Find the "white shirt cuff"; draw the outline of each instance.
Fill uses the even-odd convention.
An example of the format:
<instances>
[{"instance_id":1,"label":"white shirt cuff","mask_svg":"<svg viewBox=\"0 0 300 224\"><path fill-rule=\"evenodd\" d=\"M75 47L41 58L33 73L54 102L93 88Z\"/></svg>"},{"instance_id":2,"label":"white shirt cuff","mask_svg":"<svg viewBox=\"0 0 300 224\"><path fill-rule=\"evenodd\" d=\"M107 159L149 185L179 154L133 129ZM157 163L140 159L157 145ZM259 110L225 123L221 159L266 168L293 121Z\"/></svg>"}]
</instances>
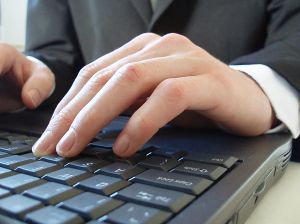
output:
<instances>
[{"instance_id":1,"label":"white shirt cuff","mask_svg":"<svg viewBox=\"0 0 300 224\"><path fill-rule=\"evenodd\" d=\"M278 120L279 120L283 123L265 133L270 133L279 132L288 129L292 134L294 138L298 137L300 132L299 105L300 107L299 98L300 100L299 94L296 89L292 86L282 77L276 72L267 66L260 64L255 64L251 65L230 65L231 68L244 72L254 79L260 86L269 99Z\"/></svg>"}]
</instances>

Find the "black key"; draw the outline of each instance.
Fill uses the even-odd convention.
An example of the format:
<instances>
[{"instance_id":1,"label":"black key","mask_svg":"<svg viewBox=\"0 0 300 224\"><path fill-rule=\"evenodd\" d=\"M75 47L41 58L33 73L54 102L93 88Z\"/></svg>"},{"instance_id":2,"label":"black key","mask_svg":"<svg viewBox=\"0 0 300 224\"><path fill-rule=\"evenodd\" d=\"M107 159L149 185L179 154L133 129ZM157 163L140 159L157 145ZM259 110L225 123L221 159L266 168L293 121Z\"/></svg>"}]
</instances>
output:
<instances>
[{"instance_id":1,"label":"black key","mask_svg":"<svg viewBox=\"0 0 300 224\"><path fill-rule=\"evenodd\" d=\"M193 153L195 154L189 154L186 156L184 158L185 161L194 161L206 163L211 164L213 164L227 168L229 168L235 164L238 160L236 157L219 155L207 154L197 153Z\"/></svg>"},{"instance_id":2,"label":"black key","mask_svg":"<svg viewBox=\"0 0 300 224\"><path fill-rule=\"evenodd\" d=\"M34 160L38 160L39 158L35 156L31 151L30 153L22 154L22 158L23 157Z\"/></svg>"},{"instance_id":3,"label":"black key","mask_svg":"<svg viewBox=\"0 0 300 224\"><path fill-rule=\"evenodd\" d=\"M79 169L84 170L91 172L94 172L100 168L109 164L109 162L101 159L93 158L83 158L81 159L75 160L65 165L65 167L70 167Z\"/></svg>"},{"instance_id":4,"label":"black key","mask_svg":"<svg viewBox=\"0 0 300 224\"><path fill-rule=\"evenodd\" d=\"M3 167L11 169L14 169L19 166L30 163L31 162L35 162L32 160L21 156L15 155L6 157L0 159L0 166Z\"/></svg>"},{"instance_id":5,"label":"black key","mask_svg":"<svg viewBox=\"0 0 300 224\"><path fill-rule=\"evenodd\" d=\"M15 217L22 219L27 213L37 209L41 208L42 206L41 202L21 195L13 195L8 197L7 197L0 200L0 213Z\"/></svg>"},{"instance_id":6,"label":"black key","mask_svg":"<svg viewBox=\"0 0 300 224\"><path fill-rule=\"evenodd\" d=\"M170 149L160 149L162 148L158 149L154 151L153 151L151 155L155 155L169 158L173 158L173 159L177 160L183 157L186 153L186 152L182 150Z\"/></svg>"},{"instance_id":7,"label":"black key","mask_svg":"<svg viewBox=\"0 0 300 224\"><path fill-rule=\"evenodd\" d=\"M39 177L41 177L48 173L52 172L61 168L59 165L43 161L37 161L30 163L16 168L16 171L31 175Z\"/></svg>"},{"instance_id":8,"label":"black key","mask_svg":"<svg viewBox=\"0 0 300 224\"><path fill-rule=\"evenodd\" d=\"M27 196L41 201L45 204L49 204L54 205L60 202L68 199L81 193L81 191L77 189L62 184L49 182L31 189L26 190L23 194Z\"/></svg>"},{"instance_id":9,"label":"black key","mask_svg":"<svg viewBox=\"0 0 300 224\"><path fill-rule=\"evenodd\" d=\"M17 136L13 138L8 139L10 140L8 141L12 144L25 144L31 146L33 146L35 142L36 142L38 138L26 136Z\"/></svg>"},{"instance_id":10,"label":"black key","mask_svg":"<svg viewBox=\"0 0 300 224\"><path fill-rule=\"evenodd\" d=\"M31 223L40 224L80 224L84 223L84 222L81 217L80 217L75 213L59 208L51 206L47 206L36 211L30 213L26 215L26 221Z\"/></svg>"},{"instance_id":11,"label":"black key","mask_svg":"<svg viewBox=\"0 0 300 224\"><path fill-rule=\"evenodd\" d=\"M79 214L87 220L94 219L98 218L106 214L112 210L120 206L123 202L120 201L115 199L88 192L79 195L60 203L58 206L65 209L75 212Z\"/></svg>"},{"instance_id":12,"label":"black key","mask_svg":"<svg viewBox=\"0 0 300 224\"><path fill-rule=\"evenodd\" d=\"M172 189L185 192L190 193L197 195L201 194L201 193L209 187L212 183L212 181L203 178L173 173L170 173L157 170L148 170L136 176L131 180L134 182L144 183L146 184Z\"/></svg>"},{"instance_id":13,"label":"black key","mask_svg":"<svg viewBox=\"0 0 300 224\"><path fill-rule=\"evenodd\" d=\"M32 147L27 145L21 144L11 144L13 145L0 146L0 151L5 152L11 154L19 154L27 152L30 152L32 149Z\"/></svg>"},{"instance_id":14,"label":"black key","mask_svg":"<svg viewBox=\"0 0 300 224\"><path fill-rule=\"evenodd\" d=\"M117 178L101 175L96 175L92 177L91 177L80 182L74 186L78 188L87 191L89 191L106 195L109 195L129 185L129 182Z\"/></svg>"},{"instance_id":15,"label":"black key","mask_svg":"<svg viewBox=\"0 0 300 224\"><path fill-rule=\"evenodd\" d=\"M101 139L101 140L90 143L89 145L92 146L103 148L112 149L114 141L116 140L114 139Z\"/></svg>"},{"instance_id":16,"label":"black key","mask_svg":"<svg viewBox=\"0 0 300 224\"><path fill-rule=\"evenodd\" d=\"M10 191L9 191L5 189L0 188L0 198L3 198L9 195L10 195Z\"/></svg>"},{"instance_id":17,"label":"black key","mask_svg":"<svg viewBox=\"0 0 300 224\"><path fill-rule=\"evenodd\" d=\"M184 193L171 190L164 189L146 185L137 183L136 183L116 193L115 197L119 199L137 203L140 203L145 205L152 206L175 213L179 212L183 208L192 201L195 197L191 195Z\"/></svg>"},{"instance_id":18,"label":"black key","mask_svg":"<svg viewBox=\"0 0 300 224\"><path fill-rule=\"evenodd\" d=\"M2 187L11 191L12 192L16 193L20 193L27 189L32 188L39 185L44 183L45 181L42 180L36 177L31 176L24 174L17 174L15 175L1 179L0 180L0 187Z\"/></svg>"},{"instance_id":19,"label":"black key","mask_svg":"<svg viewBox=\"0 0 300 224\"><path fill-rule=\"evenodd\" d=\"M187 174L198 176L213 180L216 180L227 171L227 169L223 167L207 164L194 162L188 161L184 162L184 163L177 167L173 170L171 172Z\"/></svg>"},{"instance_id":20,"label":"black key","mask_svg":"<svg viewBox=\"0 0 300 224\"><path fill-rule=\"evenodd\" d=\"M54 154L55 155L49 155L41 157L41 159L40 160L49 162L57 164L63 166L71 161L71 159L62 157L59 156Z\"/></svg>"},{"instance_id":21,"label":"black key","mask_svg":"<svg viewBox=\"0 0 300 224\"><path fill-rule=\"evenodd\" d=\"M135 154L131 156L126 158L122 157L118 157L117 155L113 154L107 157L107 159L112 160L110 161L125 163L132 165L134 165L138 163L143 160L144 160L145 156L141 154L135 153L137 154Z\"/></svg>"},{"instance_id":22,"label":"black key","mask_svg":"<svg viewBox=\"0 0 300 224\"><path fill-rule=\"evenodd\" d=\"M162 171L167 171L179 165L179 163L177 160L170 158L155 156L148 156L147 158L138 164L138 166L141 166L146 168L164 170Z\"/></svg>"},{"instance_id":23,"label":"black key","mask_svg":"<svg viewBox=\"0 0 300 224\"><path fill-rule=\"evenodd\" d=\"M88 147L81 152L81 155L90 156L92 157L103 158L107 156L112 154L112 150L107 148L96 147L92 146L89 145Z\"/></svg>"},{"instance_id":24,"label":"black key","mask_svg":"<svg viewBox=\"0 0 300 224\"><path fill-rule=\"evenodd\" d=\"M62 168L62 169L46 174L46 175L42 177L47 180L56 182L69 185L73 185L84 179L88 178L92 175L88 173L88 172L76 169L70 168Z\"/></svg>"},{"instance_id":25,"label":"black key","mask_svg":"<svg viewBox=\"0 0 300 224\"><path fill-rule=\"evenodd\" d=\"M27 224L24 222L22 222L16 219L6 216L5 216L1 214L0 215L0 220L2 224Z\"/></svg>"},{"instance_id":26,"label":"black key","mask_svg":"<svg viewBox=\"0 0 300 224\"><path fill-rule=\"evenodd\" d=\"M112 212L107 216L107 220L114 223L124 224L128 223L135 224L143 223L148 224L153 223L158 224L163 223L168 220L171 216L171 213L159 210L154 208L150 208L145 206L137 205L132 203L128 203L123 206L117 209Z\"/></svg>"},{"instance_id":27,"label":"black key","mask_svg":"<svg viewBox=\"0 0 300 224\"><path fill-rule=\"evenodd\" d=\"M118 162L111 164L100 169L101 170L96 171L97 174L103 174L115 177L121 178L126 180L144 171L145 170L144 168L131 165L123 163L119 163Z\"/></svg>"},{"instance_id":28,"label":"black key","mask_svg":"<svg viewBox=\"0 0 300 224\"><path fill-rule=\"evenodd\" d=\"M10 156L10 154L4 152L0 152L0 158L4 158L5 157Z\"/></svg>"},{"instance_id":29,"label":"black key","mask_svg":"<svg viewBox=\"0 0 300 224\"><path fill-rule=\"evenodd\" d=\"M3 178L10 176L11 176L16 173L8 169L0 167L0 179Z\"/></svg>"}]
</instances>

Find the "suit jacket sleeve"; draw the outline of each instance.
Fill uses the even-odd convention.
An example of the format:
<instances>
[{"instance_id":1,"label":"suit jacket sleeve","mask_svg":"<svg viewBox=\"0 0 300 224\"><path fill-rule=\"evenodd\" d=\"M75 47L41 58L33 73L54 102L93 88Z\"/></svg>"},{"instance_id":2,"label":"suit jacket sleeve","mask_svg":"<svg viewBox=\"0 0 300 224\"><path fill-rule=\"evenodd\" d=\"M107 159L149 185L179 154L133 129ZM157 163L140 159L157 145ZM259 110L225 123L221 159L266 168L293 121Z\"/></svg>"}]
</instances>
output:
<instances>
[{"instance_id":1,"label":"suit jacket sleeve","mask_svg":"<svg viewBox=\"0 0 300 224\"><path fill-rule=\"evenodd\" d=\"M231 62L231 64L263 64L268 66L284 77L287 81L299 91L300 91L300 19L300 7L299 0L272 0L268 6L267 10L269 15L269 22L265 44L264 48L251 54L240 57Z\"/></svg>"},{"instance_id":2,"label":"suit jacket sleeve","mask_svg":"<svg viewBox=\"0 0 300 224\"><path fill-rule=\"evenodd\" d=\"M57 104L69 88L76 76L79 70L83 66L83 62L76 37L68 6L67 1L57 0L45 0L41 1L37 0L29 0L28 4L26 42L25 54L32 56L44 62L52 71L55 75L56 79L56 88L54 92L48 100L46 104Z\"/></svg>"}]
</instances>

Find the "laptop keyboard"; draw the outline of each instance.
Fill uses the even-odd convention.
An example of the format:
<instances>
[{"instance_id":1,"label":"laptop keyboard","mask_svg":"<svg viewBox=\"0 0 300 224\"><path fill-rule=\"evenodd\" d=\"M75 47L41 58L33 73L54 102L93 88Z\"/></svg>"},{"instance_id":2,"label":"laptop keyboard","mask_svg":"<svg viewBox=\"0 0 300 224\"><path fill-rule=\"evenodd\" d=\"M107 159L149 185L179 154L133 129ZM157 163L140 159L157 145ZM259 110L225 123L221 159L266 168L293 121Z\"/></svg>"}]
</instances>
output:
<instances>
[{"instance_id":1,"label":"laptop keyboard","mask_svg":"<svg viewBox=\"0 0 300 224\"><path fill-rule=\"evenodd\" d=\"M35 157L31 151L32 146L36 141L38 137L4 131L0 131L0 223L58 223L65 224L70 223L74 224L87 223L91 224L98 223L166 223L179 213L216 182L220 180L227 173L236 166L238 159L232 156L225 155L191 154L183 150L167 149L158 148L148 145L130 158L119 158L111 152L113 139L100 137L91 143L77 158L63 158L56 155L50 155L39 158Z\"/></svg>"}]
</instances>

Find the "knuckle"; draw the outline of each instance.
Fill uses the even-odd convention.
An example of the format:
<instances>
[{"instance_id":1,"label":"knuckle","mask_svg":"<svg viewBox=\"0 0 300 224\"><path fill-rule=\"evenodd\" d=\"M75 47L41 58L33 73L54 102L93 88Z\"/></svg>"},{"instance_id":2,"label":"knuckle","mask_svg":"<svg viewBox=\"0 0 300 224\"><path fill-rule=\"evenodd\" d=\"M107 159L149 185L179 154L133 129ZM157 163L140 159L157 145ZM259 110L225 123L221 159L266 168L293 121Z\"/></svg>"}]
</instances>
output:
<instances>
[{"instance_id":1,"label":"knuckle","mask_svg":"<svg viewBox=\"0 0 300 224\"><path fill-rule=\"evenodd\" d=\"M105 85L109 79L111 73L109 73L111 72L101 71L99 72L92 76L93 77L89 80L89 84L88 86L90 90L94 90L92 89L97 88Z\"/></svg>"},{"instance_id":2,"label":"knuckle","mask_svg":"<svg viewBox=\"0 0 300 224\"><path fill-rule=\"evenodd\" d=\"M177 104L183 102L184 102L185 97L185 93L184 88L182 82L179 81L175 79L167 79L163 81L159 86L160 91L162 91L163 96L166 97L167 101L171 103L175 103Z\"/></svg>"},{"instance_id":3,"label":"knuckle","mask_svg":"<svg viewBox=\"0 0 300 224\"><path fill-rule=\"evenodd\" d=\"M139 40L149 40L149 41L158 39L160 36L154 33L148 32L149 33L144 33L137 36L136 38Z\"/></svg>"},{"instance_id":4,"label":"knuckle","mask_svg":"<svg viewBox=\"0 0 300 224\"><path fill-rule=\"evenodd\" d=\"M180 45L185 45L191 42L190 41L187 37L186 37L182 35L175 33L170 33L168 34L167 34L160 38L161 42L164 44L177 45L175 46Z\"/></svg>"},{"instance_id":5,"label":"knuckle","mask_svg":"<svg viewBox=\"0 0 300 224\"><path fill-rule=\"evenodd\" d=\"M91 63L87 65L86 65L82 68L80 70L78 74L78 77L81 79L88 80L92 77L95 72L95 70L97 66L95 63Z\"/></svg>"},{"instance_id":6,"label":"knuckle","mask_svg":"<svg viewBox=\"0 0 300 224\"><path fill-rule=\"evenodd\" d=\"M148 135L154 132L158 129L152 119L148 119L142 116L139 116L137 120L136 119L136 124L138 128L139 126L139 130L143 130L143 132L144 134Z\"/></svg>"},{"instance_id":7,"label":"knuckle","mask_svg":"<svg viewBox=\"0 0 300 224\"><path fill-rule=\"evenodd\" d=\"M128 64L124 66L120 69L118 73L122 81L123 79L124 81L125 82L136 83L141 82L145 79L144 78L142 70L139 64L135 63L136 64Z\"/></svg>"}]
</instances>

